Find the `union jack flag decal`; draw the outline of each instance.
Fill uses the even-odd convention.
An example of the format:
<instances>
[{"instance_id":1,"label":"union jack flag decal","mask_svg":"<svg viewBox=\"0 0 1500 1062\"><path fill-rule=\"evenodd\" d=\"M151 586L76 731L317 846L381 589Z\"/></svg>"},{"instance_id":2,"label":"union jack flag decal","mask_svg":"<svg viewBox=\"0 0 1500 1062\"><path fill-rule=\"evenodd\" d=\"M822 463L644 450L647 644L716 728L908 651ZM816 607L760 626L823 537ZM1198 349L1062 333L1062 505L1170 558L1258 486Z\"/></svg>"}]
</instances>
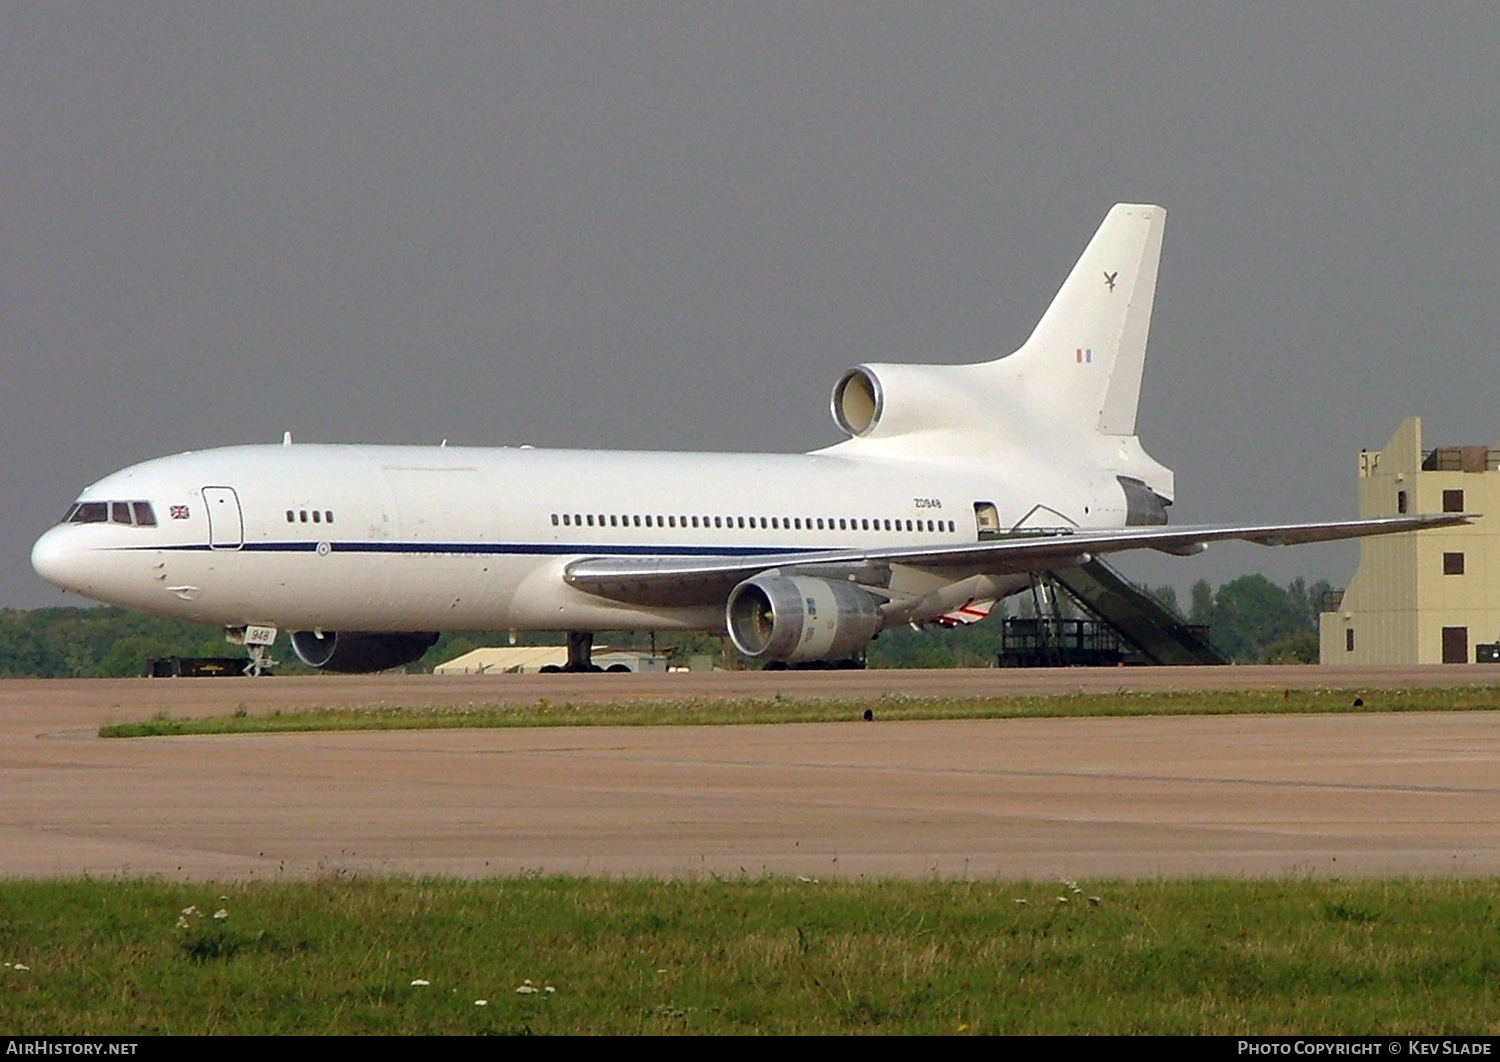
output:
<instances>
[{"instance_id":1,"label":"union jack flag decal","mask_svg":"<svg viewBox=\"0 0 1500 1062\"><path fill-rule=\"evenodd\" d=\"M173 505L169 507L169 514L171 519L175 519L184 520L189 518L189 507L185 505Z\"/></svg>"},{"instance_id":2,"label":"union jack flag decal","mask_svg":"<svg viewBox=\"0 0 1500 1062\"><path fill-rule=\"evenodd\" d=\"M1075 349L1075 359L1076 363L1092 363L1092 348Z\"/></svg>"}]
</instances>

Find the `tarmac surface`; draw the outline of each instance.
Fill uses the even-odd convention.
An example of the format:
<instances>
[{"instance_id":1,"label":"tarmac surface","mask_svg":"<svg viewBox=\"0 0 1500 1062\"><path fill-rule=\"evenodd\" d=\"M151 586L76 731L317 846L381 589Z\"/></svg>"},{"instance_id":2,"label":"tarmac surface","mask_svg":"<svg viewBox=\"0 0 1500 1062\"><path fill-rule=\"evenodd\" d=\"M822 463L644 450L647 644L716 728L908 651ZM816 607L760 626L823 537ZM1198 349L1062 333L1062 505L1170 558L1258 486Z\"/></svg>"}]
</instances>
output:
<instances>
[{"instance_id":1,"label":"tarmac surface","mask_svg":"<svg viewBox=\"0 0 1500 1062\"><path fill-rule=\"evenodd\" d=\"M1470 665L1421 668L1262 667L462 677L409 676L0 682L0 877L308 878L326 874L479 876L539 872L601 875L1012 878L1243 876L1493 875L1500 871L1500 716L1484 712L893 722L701 727L612 727L289 734L104 740L95 731L105 722L316 706L424 706L671 698L965 696L1084 691L1322 687L1354 690L1500 683L1500 668Z\"/></svg>"}]
</instances>

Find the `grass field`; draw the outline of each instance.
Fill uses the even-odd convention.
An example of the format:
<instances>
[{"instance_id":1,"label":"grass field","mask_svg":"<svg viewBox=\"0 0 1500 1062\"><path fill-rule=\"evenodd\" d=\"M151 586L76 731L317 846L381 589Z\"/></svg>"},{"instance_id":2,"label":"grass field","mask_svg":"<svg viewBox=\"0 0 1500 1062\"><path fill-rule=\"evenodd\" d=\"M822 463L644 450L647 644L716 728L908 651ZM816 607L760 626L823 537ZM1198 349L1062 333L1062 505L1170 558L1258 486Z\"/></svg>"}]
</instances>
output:
<instances>
[{"instance_id":1,"label":"grass field","mask_svg":"<svg viewBox=\"0 0 1500 1062\"><path fill-rule=\"evenodd\" d=\"M839 882L776 879L676 882L539 878L459 882L331 879L308 884L187 885L129 882L0 883L0 1026L9 1034L268 1033L937 1033L1494 1034L1500 1031L1500 886L1484 881L1199 881L1143 883Z\"/></svg>"},{"instance_id":2,"label":"grass field","mask_svg":"<svg viewBox=\"0 0 1500 1062\"><path fill-rule=\"evenodd\" d=\"M869 1033L1500 1034L1500 881L1461 881L845 882L775 879L667 882L528 878L466 882L336 879L313 882L186 886L152 881L0 883L0 1025L16 1034L251 1033ZM879 720L1046 716L1475 710L1500 709L1500 689L1283 691L972 699L909 699L476 706L459 711L380 709L152 720L105 729L113 736L282 730L503 726L712 724L855 720L868 708Z\"/></svg>"},{"instance_id":3,"label":"grass field","mask_svg":"<svg viewBox=\"0 0 1500 1062\"><path fill-rule=\"evenodd\" d=\"M371 708L314 710L256 715L243 712L220 716L176 719L160 714L149 720L108 725L99 732L103 737L126 737L290 731L613 725L718 725L756 723L823 722L860 719L867 709L879 720L1102 716L1318 713L1390 711L1475 711L1500 709L1500 687L1466 687L1451 689L1373 690L1278 690L1176 693L1156 692L998 698L930 698L886 697L858 701L773 699L595 703L573 704L542 701L528 705L479 705L458 709Z\"/></svg>"}]
</instances>

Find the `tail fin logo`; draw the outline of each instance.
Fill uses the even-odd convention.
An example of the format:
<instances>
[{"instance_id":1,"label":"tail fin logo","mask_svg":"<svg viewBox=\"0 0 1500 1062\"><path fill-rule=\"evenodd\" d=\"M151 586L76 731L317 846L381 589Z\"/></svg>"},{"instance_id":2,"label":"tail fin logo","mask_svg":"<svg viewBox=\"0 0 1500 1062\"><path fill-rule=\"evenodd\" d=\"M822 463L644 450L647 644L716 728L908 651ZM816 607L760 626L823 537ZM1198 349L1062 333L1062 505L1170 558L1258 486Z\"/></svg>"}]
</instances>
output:
<instances>
[{"instance_id":1,"label":"tail fin logo","mask_svg":"<svg viewBox=\"0 0 1500 1062\"><path fill-rule=\"evenodd\" d=\"M1081 364L1092 364L1092 356L1093 352L1091 348L1085 349L1075 349L1075 362Z\"/></svg>"},{"instance_id":2,"label":"tail fin logo","mask_svg":"<svg viewBox=\"0 0 1500 1062\"><path fill-rule=\"evenodd\" d=\"M1104 273L1104 280L1107 285L1108 289L1112 294L1115 289L1118 273L1118 269L1114 272L1108 272Z\"/></svg>"}]
</instances>

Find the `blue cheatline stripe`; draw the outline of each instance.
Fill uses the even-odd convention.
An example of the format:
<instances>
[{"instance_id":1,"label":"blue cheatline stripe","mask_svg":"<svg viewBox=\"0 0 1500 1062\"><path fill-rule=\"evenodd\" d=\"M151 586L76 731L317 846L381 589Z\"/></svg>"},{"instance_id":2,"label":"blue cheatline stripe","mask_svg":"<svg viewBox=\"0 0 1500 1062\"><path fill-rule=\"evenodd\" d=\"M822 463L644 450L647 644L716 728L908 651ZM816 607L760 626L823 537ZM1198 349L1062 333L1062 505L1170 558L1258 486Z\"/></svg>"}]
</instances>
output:
<instances>
[{"instance_id":1,"label":"blue cheatline stripe","mask_svg":"<svg viewBox=\"0 0 1500 1062\"><path fill-rule=\"evenodd\" d=\"M349 554L422 554L530 556L559 555L654 556L671 557L694 556L761 556L806 553L823 553L838 547L639 545L568 543L507 543L348 541L329 543L330 552ZM225 546L213 547L206 543L126 547L123 551L224 552L316 552L319 542L246 542L241 547Z\"/></svg>"}]
</instances>

